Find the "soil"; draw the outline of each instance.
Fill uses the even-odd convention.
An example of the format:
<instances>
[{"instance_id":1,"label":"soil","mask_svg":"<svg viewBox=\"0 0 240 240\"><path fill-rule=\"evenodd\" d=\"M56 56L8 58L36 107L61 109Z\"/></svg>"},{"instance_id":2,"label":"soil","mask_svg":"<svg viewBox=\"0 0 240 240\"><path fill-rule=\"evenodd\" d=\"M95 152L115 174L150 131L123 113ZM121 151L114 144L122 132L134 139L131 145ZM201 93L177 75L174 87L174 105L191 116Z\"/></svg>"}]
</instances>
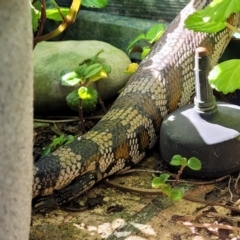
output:
<instances>
[{"instance_id":1,"label":"soil","mask_svg":"<svg viewBox=\"0 0 240 240\"><path fill-rule=\"evenodd\" d=\"M166 240L188 240L192 239L196 240L211 239L240 239L240 219L239 212L233 211L223 207L190 201L183 199L173 203L167 198L161 195L155 196L130 192L117 189L107 186L104 182L100 182L86 193L78 200L79 204L87 206L87 209L80 211L73 211L57 209L45 215L35 214L32 215L32 223L30 235L30 240L68 240L72 239L81 240L98 240L102 239L111 240L117 239L122 240ZM181 186L190 189L185 193L193 198L204 201L218 202L225 206L233 206L238 210L239 189L237 175L214 184L193 184L189 182ZM167 171L166 167L163 165L157 148L141 162L133 172L119 176L114 176L109 180L127 187L137 187L143 189L151 189L151 182L155 174L149 170ZM44 123L45 126L39 127L35 129L34 154L36 160L38 159L44 146L48 145L55 136L60 132L64 132L68 134L72 134L77 131L79 125L71 123L52 124ZM88 125L95 125L95 120L89 120ZM51 128L55 125L54 132Z\"/></svg>"}]
</instances>

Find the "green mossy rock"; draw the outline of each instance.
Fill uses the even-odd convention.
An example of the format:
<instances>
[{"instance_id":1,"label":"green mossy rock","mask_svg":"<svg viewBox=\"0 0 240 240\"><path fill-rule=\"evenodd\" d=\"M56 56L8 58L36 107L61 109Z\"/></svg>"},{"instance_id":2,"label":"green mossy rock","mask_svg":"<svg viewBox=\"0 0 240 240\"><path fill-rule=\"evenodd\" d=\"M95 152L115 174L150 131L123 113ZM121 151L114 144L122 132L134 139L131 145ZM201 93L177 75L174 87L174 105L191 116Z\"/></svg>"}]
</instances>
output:
<instances>
[{"instance_id":1,"label":"green mossy rock","mask_svg":"<svg viewBox=\"0 0 240 240\"><path fill-rule=\"evenodd\" d=\"M86 59L91 57L97 53L102 49L105 51L99 55L100 62L111 66L111 73L109 74L109 78L99 80L99 92L103 100L116 96L119 90L124 87L130 76L124 73L124 71L131 62L128 56L122 51L105 42L96 41L90 40L92 41L72 41L50 42L42 42L37 45L34 50L34 109L35 113L45 113L63 111L68 108L66 101L67 94L75 88L62 86L59 80L61 71L66 70L70 71L80 63Z\"/></svg>"}]
</instances>

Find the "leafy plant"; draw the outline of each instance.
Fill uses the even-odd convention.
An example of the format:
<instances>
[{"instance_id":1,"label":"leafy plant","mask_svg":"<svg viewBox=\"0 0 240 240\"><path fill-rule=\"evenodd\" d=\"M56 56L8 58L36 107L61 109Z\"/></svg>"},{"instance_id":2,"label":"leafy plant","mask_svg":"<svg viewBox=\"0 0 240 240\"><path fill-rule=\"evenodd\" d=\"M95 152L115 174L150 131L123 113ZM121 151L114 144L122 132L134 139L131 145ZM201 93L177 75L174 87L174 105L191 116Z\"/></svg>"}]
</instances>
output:
<instances>
[{"instance_id":1,"label":"leafy plant","mask_svg":"<svg viewBox=\"0 0 240 240\"><path fill-rule=\"evenodd\" d=\"M197 11L189 16L185 21L185 25L186 27L195 31L198 31L210 33L214 33L222 30L227 27L236 32L240 32L236 27L227 22L228 18L234 13L240 12L240 4L239 0L213 0L204 10ZM230 60L225 62L221 63L213 68L209 76L209 82L213 88L214 88L218 91L221 91L225 94L233 92L237 89L240 89L240 84L239 80L240 72L240 60Z\"/></svg>"},{"instance_id":2,"label":"leafy plant","mask_svg":"<svg viewBox=\"0 0 240 240\"><path fill-rule=\"evenodd\" d=\"M132 53L136 52L140 52L141 54L141 59L145 58L150 51L152 46L154 45L157 40L161 37L164 32L165 29L163 24L157 24L150 28L148 32L146 33L142 33L135 38L129 45L127 48L129 55ZM143 48L139 44L142 39L146 44Z\"/></svg>"},{"instance_id":3,"label":"leafy plant","mask_svg":"<svg viewBox=\"0 0 240 240\"><path fill-rule=\"evenodd\" d=\"M79 90L75 90L68 94L66 98L68 104L71 109L78 111L79 109L79 105L81 102L82 107L85 112L91 112L95 110L98 98L98 92L92 87L88 85L99 80L103 78L107 78L111 70L110 66L104 64L98 63L99 58L98 55L104 51L102 49L100 52L88 59L79 64L80 65L70 72L63 71L61 74L61 81L62 85L74 87L80 84Z\"/></svg>"},{"instance_id":4,"label":"leafy plant","mask_svg":"<svg viewBox=\"0 0 240 240\"><path fill-rule=\"evenodd\" d=\"M46 19L49 19L57 21L61 21L63 20L62 16L65 18L67 15L69 11L69 8L62 8L62 7L58 9L56 8L47 8L46 6ZM38 30L40 18L41 18L41 5L42 5L40 1L36 1L32 6L32 27L34 32L36 32Z\"/></svg>"},{"instance_id":5,"label":"leafy plant","mask_svg":"<svg viewBox=\"0 0 240 240\"><path fill-rule=\"evenodd\" d=\"M180 176L182 173L185 167L188 167L193 170L200 170L201 168L201 164L200 160L194 157L189 158L188 160L180 155L174 155L172 159L171 160L170 164L174 166L180 166L180 168L174 182L173 182L172 186L168 183L167 182L170 176L170 175L166 173L162 174L158 177L155 177L152 181L152 187L160 189L164 195L166 195L170 200L175 201L182 199L184 193L182 189L181 189L175 186L179 180Z\"/></svg>"},{"instance_id":6,"label":"leafy plant","mask_svg":"<svg viewBox=\"0 0 240 240\"><path fill-rule=\"evenodd\" d=\"M95 110L99 98L97 90L90 86L90 84L104 78L107 78L112 68L108 65L102 64L98 62L99 58L99 54L103 52L103 49L95 55L90 58L85 60L77 67L70 72L63 71L61 74L61 84L67 86L72 86L70 87L81 85L77 90L74 90L67 95L66 100L68 105L72 110L79 111L80 120L82 121L82 132L83 130L83 112L91 112ZM104 104L101 101L103 109L105 110Z\"/></svg>"},{"instance_id":7,"label":"leafy plant","mask_svg":"<svg viewBox=\"0 0 240 240\"><path fill-rule=\"evenodd\" d=\"M60 8L54 0L49 0L51 1L46 3L46 0L31 0L32 18L32 22L33 30L36 34L34 41L34 46L39 42L51 39L57 36L62 33L66 30L68 26L74 23L78 14L81 5L88 7L100 8L104 7L108 4L108 0L73 0L70 8ZM49 19L57 21L63 21L55 30L48 34L41 37L44 25L46 19Z\"/></svg>"},{"instance_id":8,"label":"leafy plant","mask_svg":"<svg viewBox=\"0 0 240 240\"><path fill-rule=\"evenodd\" d=\"M48 146L44 148L42 153L41 156L44 156L49 154L53 151L55 150L60 146L65 145L72 142L75 138L73 135L65 135L63 134L58 137L53 139L52 143L48 145Z\"/></svg>"},{"instance_id":9,"label":"leafy plant","mask_svg":"<svg viewBox=\"0 0 240 240\"><path fill-rule=\"evenodd\" d=\"M72 4L69 10L68 11L65 7L61 10L56 3L55 0L50 0L52 4L56 8L47 11L46 8L46 1L44 0L32 0L31 9L32 7L32 19L33 29L35 33L34 40L34 46L39 42L51 39L57 36L66 30L68 26L74 23L78 14L81 2L81 0L73 0ZM62 20L62 23L53 31L52 32L42 36L42 34L45 22L47 18L53 19L57 21L60 19ZM67 11L67 16L66 14Z\"/></svg>"},{"instance_id":10,"label":"leafy plant","mask_svg":"<svg viewBox=\"0 0 240 240\"><path fill-rule=\"evenodd\" d=\"M220 92L220 91L226 94L233 92L240 88L240 80L239 82L240 74L240 60L234 59L233 60L229 60L221 63L214 67L213 69L208 76L209 82L213 88Z\"/></svg>"}]
</instances>

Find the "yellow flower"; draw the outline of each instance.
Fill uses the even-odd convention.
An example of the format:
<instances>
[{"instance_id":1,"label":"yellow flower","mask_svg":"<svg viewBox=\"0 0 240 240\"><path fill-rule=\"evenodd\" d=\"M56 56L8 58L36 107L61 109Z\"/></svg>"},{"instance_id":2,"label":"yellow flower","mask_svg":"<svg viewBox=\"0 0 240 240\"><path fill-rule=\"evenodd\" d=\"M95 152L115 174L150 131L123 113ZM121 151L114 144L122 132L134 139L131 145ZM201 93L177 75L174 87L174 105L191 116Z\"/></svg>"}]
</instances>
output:
<instances>
[{"instance_id":1,"label":"yellow flower","mask_svg":"<svg viewBox=\"0 0 240 240\"><path fill-rule=\"evenodd\" d=\"M107 72L103 69L101 70L96 74L89 78L89 81L92 82L96 81L103 78L107 78L108 77Z\"/></svg>"},{"instance_id":2,"label":"yellow flower","mask_svg":"<svg viewBox=\"0 0 240 240\"><path fill-rule=\"evenodd\" d=\"M139 65L136 63L133 63L129 64L127 68L124 72L125 73L129 74L133 74L138 68Z\"/></svg>"}]
</instances>

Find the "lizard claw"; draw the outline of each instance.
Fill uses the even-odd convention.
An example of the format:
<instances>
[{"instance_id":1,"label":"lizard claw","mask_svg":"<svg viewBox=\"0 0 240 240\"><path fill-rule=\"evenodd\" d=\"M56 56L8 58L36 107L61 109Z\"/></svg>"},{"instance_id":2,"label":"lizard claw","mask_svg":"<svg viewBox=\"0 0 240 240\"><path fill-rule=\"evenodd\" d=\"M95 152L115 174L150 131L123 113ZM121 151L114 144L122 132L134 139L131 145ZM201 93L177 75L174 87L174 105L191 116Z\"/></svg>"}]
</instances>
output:
<instances>
[{"instance_id":1,"label":"lizard claw","mask_svg":"<svg viewBox=\"0 0 240 240\"><path fill-rule=\"evenodd\" d=\"M37 213L39 213L44 214L49 212L54 209L56 209L59 205L57 201L54 196L55 195L49 195L51 196L43 197L39 198L35 200L35 199L33 200L32 207L32 212L36 214Z\"/></svg>"}]
</instances>

